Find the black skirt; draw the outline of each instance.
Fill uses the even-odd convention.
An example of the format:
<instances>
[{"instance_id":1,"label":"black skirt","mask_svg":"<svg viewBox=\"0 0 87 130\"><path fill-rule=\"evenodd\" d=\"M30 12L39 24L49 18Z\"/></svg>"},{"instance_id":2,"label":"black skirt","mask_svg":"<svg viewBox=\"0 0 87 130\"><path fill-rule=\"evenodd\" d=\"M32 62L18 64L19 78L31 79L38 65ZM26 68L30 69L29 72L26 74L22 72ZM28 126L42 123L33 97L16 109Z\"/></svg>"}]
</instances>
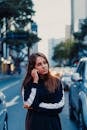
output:
<instances>
[{"instance_id":1,"label":"black skirt","mask_svg":"<svg viewBox=\"0 0 87 130\"><path fill-rule=\"evenodd\" d=\"M58 114L56 115L50 115L43 113L45 114L41 113L35 112L28 110L26 117L25 124L25 130L62 130L59 116Z\"/></svg>"}]
</instances>

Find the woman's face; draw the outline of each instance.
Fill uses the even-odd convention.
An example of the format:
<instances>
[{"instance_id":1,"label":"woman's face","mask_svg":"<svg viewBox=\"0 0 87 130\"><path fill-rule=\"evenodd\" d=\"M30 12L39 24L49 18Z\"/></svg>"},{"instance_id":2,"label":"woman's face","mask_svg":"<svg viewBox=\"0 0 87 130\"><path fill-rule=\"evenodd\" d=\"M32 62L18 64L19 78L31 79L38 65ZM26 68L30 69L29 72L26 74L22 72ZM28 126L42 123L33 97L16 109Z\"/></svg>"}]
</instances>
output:
<instances>
[{"instance_id":1,"label":"woman's face","mask_svg":"<svg viewBox=\"0 0 87 130\"><path fill-rule=\"evenodd\" d=\"M37 69L39 74L43 75L48 73L48 67L49 69L48 64L46 61L43 57L38 56L36 60L35 68Z\"/></svg>"}]
</instances>

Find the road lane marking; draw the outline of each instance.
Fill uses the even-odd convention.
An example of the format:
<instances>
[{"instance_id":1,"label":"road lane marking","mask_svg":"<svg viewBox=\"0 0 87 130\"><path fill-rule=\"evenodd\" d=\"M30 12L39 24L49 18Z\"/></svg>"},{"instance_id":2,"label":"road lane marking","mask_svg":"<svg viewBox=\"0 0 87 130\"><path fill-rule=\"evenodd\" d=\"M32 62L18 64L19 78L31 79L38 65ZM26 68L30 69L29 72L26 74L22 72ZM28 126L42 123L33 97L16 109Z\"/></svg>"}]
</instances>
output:
<instances>
[{"instance_id":1,"label":"road lane marking","mask_svg":"<svg viewBox=\"0 0 87 130\"><path fill-rule=\"evenodd\" d=\"M4 91L12 87L13 87L19 83L20 83L20 80L19 80L14 83L12 83L8 85L5 85L7 86L1 89L0 90L1 91L3 92Z\"/></svg>"},{"instance_id":2,"label":"road lane marking","mask_svg":"<svg viewBox=\"0 0 87 130\"><path fill-rule=\"evenodd\" d=\"M19 96L15 96L11 101L7 102L6 103L6 107L8 107L18 104L17 100L18 100L20 96L18 95Z\"/></svg>"}]
</instances>

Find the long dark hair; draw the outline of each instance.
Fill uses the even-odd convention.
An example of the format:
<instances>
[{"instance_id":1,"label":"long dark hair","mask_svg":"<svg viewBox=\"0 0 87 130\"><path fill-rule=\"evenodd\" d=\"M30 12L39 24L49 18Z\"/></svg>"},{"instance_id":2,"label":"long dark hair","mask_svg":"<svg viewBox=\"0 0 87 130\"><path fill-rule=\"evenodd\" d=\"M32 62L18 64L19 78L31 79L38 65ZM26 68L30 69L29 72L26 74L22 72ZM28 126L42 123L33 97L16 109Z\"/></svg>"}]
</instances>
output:
<instances>
[{"instance_id":1,"label":"long dark hair","mask_svg":"<svg viewBox=\"0 0 87 130\"><path fill-rule=\"evenodd\" d=\"M48 64L48 68L49 68L49 64L47 59L45 55L42 53L34 53L30 55L28 64L27 68L27 72L23 82L22 87L23 88L24 87L25 89L28 83L33 81L32 77L31 76L31 72L34 67L35 69L36 60L38 56L39 58L39 56L44 58L45 59L47 64ZM44 78L45 85L49 91L54 91L58 86L58 79L50 74L49 70L47 75L46 73L46 78Z\"/></svg>"}]
</instances>

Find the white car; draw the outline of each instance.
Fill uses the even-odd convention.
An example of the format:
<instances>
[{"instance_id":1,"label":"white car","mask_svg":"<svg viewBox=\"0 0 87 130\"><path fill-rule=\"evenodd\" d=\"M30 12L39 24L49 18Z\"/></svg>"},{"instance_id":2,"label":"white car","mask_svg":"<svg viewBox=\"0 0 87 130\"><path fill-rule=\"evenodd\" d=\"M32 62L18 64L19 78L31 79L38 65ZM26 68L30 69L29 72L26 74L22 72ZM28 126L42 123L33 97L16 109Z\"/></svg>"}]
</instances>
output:
<instances>
[{"instance_id":1,"label":"white car","mask_svg":"<svg viewBox=\"0 0 87 130\"><path fill-rule=\"evenodd\" d=\"M71 78L72 79L72 83L69 90L69 113L70 119L75 121L77 123L78 127L79 130L87 130L87 57L83 58L81 58L78 65L76 70L73 74Z\"/></svg>"}]
</instances>

